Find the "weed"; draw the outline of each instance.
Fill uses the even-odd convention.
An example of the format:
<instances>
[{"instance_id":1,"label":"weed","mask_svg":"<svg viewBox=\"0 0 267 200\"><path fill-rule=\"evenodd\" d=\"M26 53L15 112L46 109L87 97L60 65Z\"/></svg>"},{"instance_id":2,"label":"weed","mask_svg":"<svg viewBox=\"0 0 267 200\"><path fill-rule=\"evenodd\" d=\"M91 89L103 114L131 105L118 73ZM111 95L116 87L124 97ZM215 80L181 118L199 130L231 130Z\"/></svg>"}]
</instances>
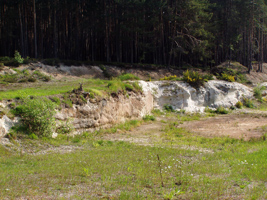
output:
<instances>
[{"instance_id":1,"label":"weed","mask_svg":"<svg viewBox=\"0 0 267 200\"><path fill-rule=\"evenodd\" d=\"M159 156L157 153L158 164L160 177L161 183L161 187L164 187L163 179L162 174L162 170L161 161Z\"/></svg>"},{"instance_id":2,"label":"weed","mask_svg":"<svg viewBox=\"0 0 267 200\"><path fill-rule=\"evenodd\" d=\"M132 82L132 84L134 88L135 92L142 92L143 90L141 86L140 86L138 82Z\"/></svg>"},{"instance_id":3,"label":"weed","mask_svg":"<svg viewBox=\"0 0 267 200\"><path fill-rule=\"evenodd\" d=\"M229 112L227 109L222 106L219 106L216 110L215 112L218 114L228 114Z\"/></svg>"},{"instance_id":4,"label":"weed","mask_svg":"<svg viewBox=\"0 0 267 200\"><path fill-rule=\"evenodd\" d=\"M154 115L163 115L164 114L161 110L157 109L153 109L152 112Z\"/></svg>"},{"instance_id":5,"label":"weed","mask_svg":"<svg viewBox=\"0 0 267 200\"><path fill-rule=\"evenodd\" d=\"M220 77L218 77L219 79L224 80L230 82L235 82L235 76L229 75L231 74L222 73Z\"/></svg>"},{"instance_id":6,"label":"weed","mask_svg":"<svg viewBox=\"0 0 267 200\"><path fill-rule=\"evenodd\" d=\"M222 106L219 106L216 110L208 108L208 107L205 108L205 112L209 113L224 114L228 114L229 112L227 109Z\"/></svg>"},{"instance_id":7,"label":"weed","mask_svg":"<svg viewBox=\"0 0 267 200\"><path fill-rule=\"evenodd\" d=\"M145 115L143 118L144 121L155 121L156 119L154 116L150 115Z\"/></svg>"},{"instance_id":8,"label":"weed","mask_svg":"<svg viewBox=\"0 0 267 200\"><path fill-rule=\"evenodd\" d=\"M208 81L208 77L209 78L213 79L213 77L208 75L201 75L199 72L195 71L191 71L187 70L187 71L183 73L183 81L187 82L188 83L193 87L196 87L197 88L204 85L205 82Z\"/></svg>"},{"instance_id":9,"label":"weed","mask_svg":"<svg viewBox=\"0 0 267 200\"><path fill-rule=\"evenodd\" d=\"M56 128L56 132L60 134L68 134L72 133L72 132L74 129L71 123L70 124L70 120L68 120L64 122L59 123L61 124Z\"/></svg>"},{"instance_id":10,"label":"weed","mask_svg":"<svg viewBox=\"0 0 267 200\"><path fill-rule=\"evenodd\" d=\"M234 105L238 108L241 109L243 105L244 104L240 101L239 101Z\"/></svg>"},{"instance_id":11,"label":"weed","mask_svg":"<svg viewBox=\"0 0 267 200\"><path fill-rule=\"evenodd\" d=\"M167 80L180 81L183 79L181 78L180 78L175 75L171 75L167 77L166 75L165 77L160 79L161 80Z\"/></svg>"},{"instance_id":12,"label":"weed","mask_svg":"<svg viewBox=\"0 0 267 200\"><path fill-rule=\"evenodd\" d=\"M255 107L251 99L245 98L243 98L243 105L249 108L254 108Z\"/></svg>"},{"instance_id":13,"label":"weed","mask_svg":"<svg viewBox=\"0 0 267 200\"><path fill-rule=\"evenodd\" d=\"M163 107L164 110L168 112L174 112L175 111L171 105L169 105L165 104Z\"/></svg>"},{"instance_id":14,"label":"weed","mask_svg":"<svg viewBox=\"0 0 267 200\"><path fill-rule=\"evenodd\" d=\"M59 97L51 97L51 101L55 103L55 104L59 106L61 103L61 101Z\"/></svg>"},{"instance_id":15,"label":"weed","mask_svg":"<svg viewBox=\"0 0 267 200\"><path fill-rule=\"evenodd\" d=\"M28 80L28 82L36 82L38 80L36 78L30 77Z\"/></svg>"}]
</instances>

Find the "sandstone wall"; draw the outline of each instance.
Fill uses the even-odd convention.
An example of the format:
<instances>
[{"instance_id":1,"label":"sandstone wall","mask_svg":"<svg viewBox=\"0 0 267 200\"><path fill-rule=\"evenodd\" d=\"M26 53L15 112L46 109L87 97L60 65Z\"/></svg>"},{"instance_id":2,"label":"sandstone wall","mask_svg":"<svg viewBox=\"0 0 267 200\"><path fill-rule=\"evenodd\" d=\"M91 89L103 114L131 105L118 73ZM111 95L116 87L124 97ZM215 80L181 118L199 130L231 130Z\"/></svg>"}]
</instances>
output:
<instances>
[{"instance_id":1,"label":"sandstone wall","mask_svg":"<svg viewBox=\"0 0 267 200\"><path fill-rule=\"evenodd\" d=\"M121 94L102 99L90 99L86 104L82 105L75 105L71 108L65 108L58 112L55 116L57 120L62 120L64 121L69 120L77 131L92 130L97 129L101 127L105 127L132 119L137 119L141 118L145 115L150 113L153 108L153 97L151 93L141 94L130 93L126 95Z\"/></svg>"}]
</instances>

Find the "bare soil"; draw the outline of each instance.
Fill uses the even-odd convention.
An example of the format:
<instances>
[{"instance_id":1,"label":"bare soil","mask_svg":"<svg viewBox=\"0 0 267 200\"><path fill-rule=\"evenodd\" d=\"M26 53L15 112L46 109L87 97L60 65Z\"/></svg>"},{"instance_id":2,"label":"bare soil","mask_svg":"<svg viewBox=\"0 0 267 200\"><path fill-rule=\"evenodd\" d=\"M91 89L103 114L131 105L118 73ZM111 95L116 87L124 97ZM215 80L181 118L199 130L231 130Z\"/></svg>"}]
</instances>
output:
<instances>
[{"instance_id":1,"label":"bare soil","mask_svg":"<svg viewBox=\"0 0 267 200\"><path fill-rule=\"evenodd\" d=\"M240 114L236 113L238 114L222 115L215 117L204 119L197 121L193 121L184 123L180 126L191 132L204 136L211 137L217 137L228 136L231 138L247 140L255 139L259 139L263 136L264 132L264 128L267 124L266 117L260 114Z\"/></svg>"},{"instance_id":2,"label":"bare soil","mask_svg":"<svg viewBox=\"0 0 267 200\"><path fill-rule=\"evenodd\" d=\"M251 140L257 140L262 138L267 131L267 112L258 112L256 111L240 113L240 111L231 114L225 115L219 115L215 117L203 118L199 120L195 121L190 121L181 123L178 127L184 128L186 130L197 135L208 137L228 137L238 139L242 139L246 141ZM160 117L156 122L152 122L144 124L130 131L119 131L114 134L108 134L103 136L103 139L114 141L126 141L134 143L141 145L151 145L156 144L161 141L161 136L164 132L164 128L167 124L162 121L164 118ZM179 121L174 117L172 118L166 118L164 119L168 121Z\"/></svg>"}]
</instances>

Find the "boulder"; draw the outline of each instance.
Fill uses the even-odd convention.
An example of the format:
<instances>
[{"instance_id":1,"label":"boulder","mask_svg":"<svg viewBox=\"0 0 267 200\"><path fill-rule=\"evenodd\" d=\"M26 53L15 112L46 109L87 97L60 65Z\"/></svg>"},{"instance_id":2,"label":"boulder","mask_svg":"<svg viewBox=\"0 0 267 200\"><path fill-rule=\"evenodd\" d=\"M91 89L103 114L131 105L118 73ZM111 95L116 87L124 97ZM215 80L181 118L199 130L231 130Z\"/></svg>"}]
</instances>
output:
<instances>
[{"instance_id":1,"label":"boulder","mask_svg":"<svg viewBox=\"0 0 267 200\"><path fill-rule=\"evenodd\" d=\"M5 115L0 119L0 140L3 137L8 133L11 128L19 122L19 118L15 118L14 120L10 119Z\"/></svg>"}]
</instances>

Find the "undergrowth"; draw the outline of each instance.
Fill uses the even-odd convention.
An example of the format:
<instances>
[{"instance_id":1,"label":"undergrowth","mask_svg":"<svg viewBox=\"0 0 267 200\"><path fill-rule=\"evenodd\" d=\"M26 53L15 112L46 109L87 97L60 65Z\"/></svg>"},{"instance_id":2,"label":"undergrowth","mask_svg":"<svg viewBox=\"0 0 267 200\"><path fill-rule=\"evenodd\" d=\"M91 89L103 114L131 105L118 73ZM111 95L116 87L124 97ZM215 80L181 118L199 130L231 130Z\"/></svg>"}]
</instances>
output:
<instances>
[{"instance_id":1,"label":"undergrowth","mask_svg":"<svg viewBox=\"0 0 267 200\"><path fill-rule=\"evenodd\" d=\"M213 76L209 74L207 75L203 75L196 71L190 71L188 70L183 73L183 77L182 80L186 82L192 86L192 87L196 87L197 88L204 85L204 83L208 81L209 80L213 80Z\"/></svg>"},{"instance_id":2,"label":"undergrowth","mask_svg":"<svg viewBox=\"0 0 267 200\"><path fill-rule=\"evenodd\" d=\"M31 82L35 82L39 80L40 81L47 82L51 80L51 77L44 74L37 70L33 71L35 72L30 72L29 70L25 69L21 71L17 69L14 69L16 73L14 74L12 74L0 75L0 81L2 84L13 83L22 83Z\"/></svg>"}]
</instances>

